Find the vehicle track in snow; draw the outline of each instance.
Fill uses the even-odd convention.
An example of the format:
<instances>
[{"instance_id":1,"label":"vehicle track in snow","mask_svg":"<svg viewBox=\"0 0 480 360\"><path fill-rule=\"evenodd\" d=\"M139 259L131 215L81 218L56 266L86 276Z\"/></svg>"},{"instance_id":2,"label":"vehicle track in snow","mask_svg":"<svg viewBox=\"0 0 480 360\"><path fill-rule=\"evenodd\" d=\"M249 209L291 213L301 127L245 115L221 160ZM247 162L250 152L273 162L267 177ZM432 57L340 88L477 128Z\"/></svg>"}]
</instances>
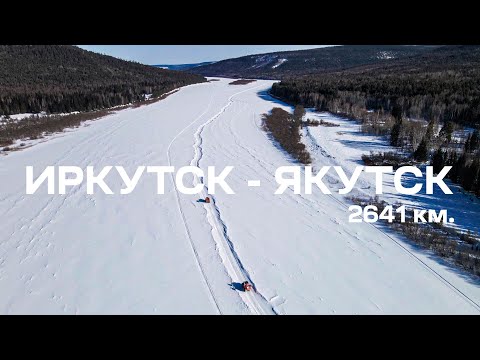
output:
<instances>
[{"instance_id":1,"label":"vehicle track in snow","mask_svg":"<svg viewBox=\"0 0 480 360\"><path fill-rule=\"evenodd\" d=\"M274 309L268 301L259 291L247 270L242 263L228 234L228 229L221 216L220 211L216 204L215 199L212 195L208 194L208 190L205 184L201 194L204 197L208 196L212 198L212 203L204 205L207 213L207 219L212 228L212 236L219 250L219 254L228 273L233 283L241 283L247 280L252 284L254 291L250 292L239 293L241 298L253 314L262 315L277 315ZM243 93L257 88L261 85L251 88L245 89L230 96L226 105L220 111L210 118L198 128L194 135L194 157L189 165L193 166L200 167L200 162L203 156L203 139L202 134L205 127L214 121L228 109L234 103L234 97ZM200 180L195 174L194 179L194 185L204 182Z\"/></svg>"},{"instance_id":2,"label":"vehicle track in snow","mask_svg":"<svg viewBox=\"0 0 480 360\"><path fill-rule=\"evenodd\" d=\"M181 206L178 190L175 185L175 181L173 173L170 173L170 176L175 195L177 207L180 213L182 220L186 236L195 259L196 265L202 276L203 281L209 292L210 299L214 306L217 314L222 314L217 300L215 296L212 288L200 259L196 246L192 238L190 230L184 213ZM170 151L172 146L178 138L194 124L200 120L209 110L212 104L213 100L213 92L212 94L209 103L205 110L194 120L190 124L185 127L172 139L167 148L167 152L166 153L168 162L168 166L172 166L171 155Z\"/></svg>"}]
</instances>

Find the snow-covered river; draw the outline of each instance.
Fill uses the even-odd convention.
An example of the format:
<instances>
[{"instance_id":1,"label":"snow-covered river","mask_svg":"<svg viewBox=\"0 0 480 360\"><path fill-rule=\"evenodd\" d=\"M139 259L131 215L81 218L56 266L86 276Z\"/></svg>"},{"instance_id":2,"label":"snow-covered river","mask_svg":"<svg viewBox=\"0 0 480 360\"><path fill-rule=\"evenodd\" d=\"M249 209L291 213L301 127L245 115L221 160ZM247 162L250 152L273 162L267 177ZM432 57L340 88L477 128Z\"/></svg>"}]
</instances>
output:
<instances>
[{"instance_id":1,"label":"snow-covered river","mask_svg":"<svg viewBox=\"0 0 480 360\"><path fill-rule=\"evenodd\" d=\"M296 195L291 191L275 196L275 168L293 164L285 153L276 148L261 127L261 116L275 106L289 108L266 95L272 81L261 81L233 87L226 78L219 81L188 86L156 104L121 111L79 129L21 151L0 158L0 313L96 314L100 313L219 314L426 314L480 313L480 286L468 276L369 224L349 224L344 198L315 192L311 195ZM124 195L86 194L85 185L73 188L64 195L47 195L46 190L25 196L25 167L30 164L41 170L50 165L96 166L120 165L132 174L139 165L206 166L235 166L228 181L237 194L229 195L219 191L209 204L198 202L199 196L182 194L176 191L171 180L167 181L165 195L154 195L155 177L143 177L132 194ZM353 132L355 124L339 119L332 119L341 123L341 128L312 128L312 138L322 150L314 153L316 164L328 165L334 161L347 167L357 164L371 139L362 140ZM253 283L256 291L247 294L237 290L245 279ZM247 187L247 180L260 179L261 187ZM112 188L118 190L123 184L113 182ZM328 113L308 116L331 117Z\"/></svg>"}]
</instances>

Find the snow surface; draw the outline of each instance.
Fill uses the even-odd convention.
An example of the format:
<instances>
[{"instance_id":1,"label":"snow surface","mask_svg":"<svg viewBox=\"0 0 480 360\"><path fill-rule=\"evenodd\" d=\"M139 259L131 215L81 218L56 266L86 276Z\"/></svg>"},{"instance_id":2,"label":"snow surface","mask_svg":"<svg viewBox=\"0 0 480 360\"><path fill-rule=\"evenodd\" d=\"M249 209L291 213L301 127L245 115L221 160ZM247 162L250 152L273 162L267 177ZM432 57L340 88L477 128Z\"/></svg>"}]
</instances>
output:
<instances>
[{"instance_id":1,"label":"snow surface","mask_svg":"<svg viewBox=\"0 0 480 360\"><path fill-rule=\"evenodd\" d=\"M285 59L279 59L277 63L271 67L274 69L277 68L289 60Z\"/></svg>"},{"instance_id":2,"label":"snow surface","mask_svg":"<svg viewBox=\"0 0 480 360\"><path fill-rule=\"evenodd\" d=\"M370 224L349 224L345 200L338 195L330 196L315 192L311 195L294 195L292 191L275 196L274 170L279 166L292 164L291 159L277 147L261 128L261 115L275 106L286 107L266 94L273 81L260 81L239 87L229 86L230 79L188 86L159 102L139 108L123 110L64 135L0 158L0 217L0 314L150 314L434 314L479 313L480 287L471 278ZM226 195L220 189L209 204L198 202L207 192L199 196L185 195L174 190L172 176L166 183L166 195L155 195L156 177L142 177L135 191L128 195L86 195L85 185L73 188L65 195L47 195L45 188L33 195L25 195L25 166L34 164L37 173L49 165L96 166L121 165L131 174L139 165L170 165L176 166L197 165L204 169L208 166L236 166L227 179L236 195ZM338 160L358 161L356 150L341 138L324 137L320 135L304 139L321 143L327 150L314 152L315 164L327 163L340 152L344 154ZM245 293L238 291L241 281L250 280L257 292ZM122 187L120 178L106 178L115 193ZM261 187L247 187L247 180L261 180ZM191 177L191 184L204 180ZM318 127L319 133L329 128Z\"/></svg>"},{"instance_id":3,"label":"snow surface","mask_svg":"<svg viewBox=\"0 0 480 360\"><path fill-rule=\"evenodd\" d=\"M377 57L379 59L384 60L393 59L395 58L395 54L393 52L385 51L380 51Z\"/></svg>"},{"instance_id":4,"label":"snow surface","mask_svg":"<svg viewBox=\"0 0 480 360\"><path fill-rule=\"evenodd\" d=\"M35 115L40 117L48 115L44 112L41 113L36 114L34 113L29 113L13 114L9 116L11 118L9 119L18 120L22 120L26 118L28 118ZM5 118L4 116L0 116L0 119L4 119Z\"/></svg>"},{"instance_id":5,"label":"snow surface","mask_svg":"<svg viewBox=\"0 0 480 360\"><path fill-rule=\"evenodd\" d=\"M43 117L49 115L45 112L41 112L39 113L27 113L13 114L8 117L12 120L19 121L29 118L33 116ZM73 112L67 113L57 113L54 115L59 116L63 116L80 113L77 111ZM7 120L3 114L1 117L0 115L0 123L3 121L7 122Z\"/></svg>"},{"instance_id":6,"label":"snow surface","mask_svg":"<svg viewBox=\"0 0 480 360\"><path fill-rule=\"evenodd\" d=\"M265 54L267 55L254 56L251 58L255 59L255 64L250 67L250 68L254 68L254 69L266 66L270 64L278 58L278 55L277 55Z\"/></svg>"}]
</instances>

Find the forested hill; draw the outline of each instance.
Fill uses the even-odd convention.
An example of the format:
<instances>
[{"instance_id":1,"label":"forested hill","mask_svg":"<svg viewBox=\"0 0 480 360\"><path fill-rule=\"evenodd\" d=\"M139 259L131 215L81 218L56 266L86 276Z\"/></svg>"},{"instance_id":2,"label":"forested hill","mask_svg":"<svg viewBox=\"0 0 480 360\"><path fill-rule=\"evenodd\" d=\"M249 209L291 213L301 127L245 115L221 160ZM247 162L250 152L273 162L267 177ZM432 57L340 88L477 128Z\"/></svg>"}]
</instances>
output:
<instances>
[{"instance_id":1,"label":"forested hill","mask_svg":"<svg viewBox=\"0 0 480 360\"><path fill-rule=\"evenodd\" d=\"M247 78L280 79L288 77L333 71L345 69L367 64L387 63L394 59L398 59L415 56L428 52L438 47L432 46L365 45L357 45L353 46L338 46L296 51L278 52L246 56L217 62L192 69L193 72L207 76L242 77Z\"/></svg>"},{"instance_id":2,"label":"forested hill","mask_svg":"<svg viewBox=\"0 0 480 360\"><path fill-rule=\"evenodd\" d=\"M447 45L449 46L432 47L429 51L421 52L418 56L405 58L398 58L393 61L371 64L350 68L345 71L349 74L358 73L380 73L387 75L394 72L411 73L417 73L452 71L460 72L465 74L479 68L480 62L480 46L476 45Z\"/></svg>"},{"instance_id":3,"label":"forested hill","mask_svg":"<svg viewBox=\"0 0 480 360\"><path fill-rule=\"evenodd\" d=\"M55 113L78 111L86 111L125 104L141 99L144 94L160 94L181 86L206 81L203 76L182 72L161 69L87 51L74 46L64 45L16 45L10 46L0 45L0 116L18 113L35 113L43 111Z\"/></svg>"},{"instance_id":4,"label":"forested hill","mask_svg":"<svg viewBox=\"0 0 480 360\"><path fill-rule=\"evenodd\" d=\"M386 63L365 65L342 71L314 74L307 76L287 79L273 86L271 93L287 101L334 112L341 112L356 118L361 118L367 109L391 113L397 117L403 116L420 119L442 121L452 121L473 126L480 126L480 46L444 46L414 57L399 59Z\"/></svg>"}]
</instances>

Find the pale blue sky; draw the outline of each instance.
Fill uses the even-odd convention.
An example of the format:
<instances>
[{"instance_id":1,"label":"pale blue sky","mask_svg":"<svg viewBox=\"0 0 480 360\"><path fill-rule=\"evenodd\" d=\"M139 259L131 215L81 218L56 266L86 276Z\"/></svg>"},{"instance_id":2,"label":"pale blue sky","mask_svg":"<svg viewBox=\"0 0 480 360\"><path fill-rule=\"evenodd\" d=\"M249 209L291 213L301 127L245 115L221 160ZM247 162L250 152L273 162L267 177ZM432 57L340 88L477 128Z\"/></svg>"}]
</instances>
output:
<instances>
[{"instance_id":1,"label":"pale blue sky","mask_svg":"<svg viewBox=\"0 0 480 360\"><path fill-rule=\"evenodd\" d=\"M278 51L315 48L326 46L324 45L78 45L82 48L92 51L117 57L128 60L132 60L146 64L176 64L195 63L207 61L216 61L224 59L246 55Z\"/></svg>"}]
</instances>

